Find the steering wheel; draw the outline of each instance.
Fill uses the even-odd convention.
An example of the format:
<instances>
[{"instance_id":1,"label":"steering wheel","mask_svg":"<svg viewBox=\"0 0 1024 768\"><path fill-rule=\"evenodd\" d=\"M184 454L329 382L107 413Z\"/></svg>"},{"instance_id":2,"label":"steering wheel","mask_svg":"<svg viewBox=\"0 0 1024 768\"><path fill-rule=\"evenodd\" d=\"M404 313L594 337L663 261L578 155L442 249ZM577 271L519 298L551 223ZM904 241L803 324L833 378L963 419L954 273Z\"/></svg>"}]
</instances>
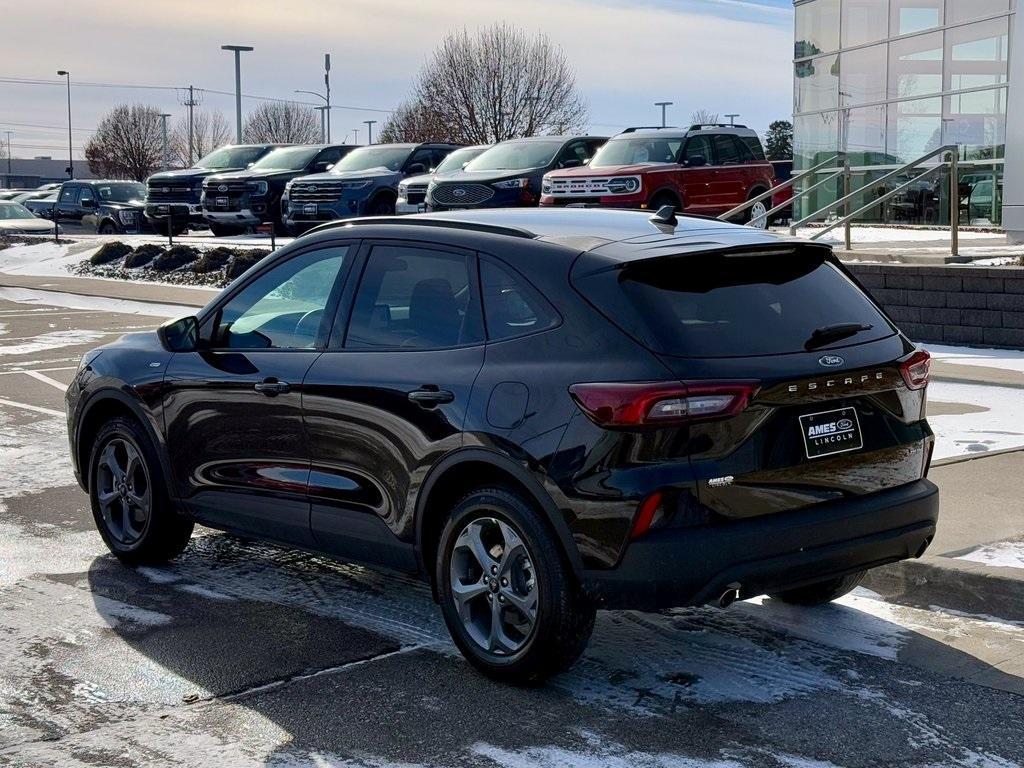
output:
<instances>
[{"instance_id":1,"label":"steering wheel","mask_svg":"<svg viewBox=\"0 0 1024 768\"><path fill-rule=\"evenodd\" d=\"M309 336L315 341L316 336L324 313L324 309L314 309L304 314L296 324L293 333L296 336L302 338Z\"/></svg>"}]
</instances>

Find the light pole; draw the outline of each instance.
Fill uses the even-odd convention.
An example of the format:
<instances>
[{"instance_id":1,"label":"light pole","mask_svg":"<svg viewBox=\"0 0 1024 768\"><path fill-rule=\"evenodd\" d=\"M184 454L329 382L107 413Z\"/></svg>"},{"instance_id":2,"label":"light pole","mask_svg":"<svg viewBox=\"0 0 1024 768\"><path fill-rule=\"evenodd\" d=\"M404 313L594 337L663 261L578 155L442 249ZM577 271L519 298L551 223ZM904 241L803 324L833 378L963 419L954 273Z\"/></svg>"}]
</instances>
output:
<instances>
[{"instance_id":1,"label":"light pole","mask_svg":"<svg viewBox=\"0 0 1024 768\"><path fill-rule=\"evenodd\" d=\"M67 89L68 123L68 138L69 164L67 171L70 180L74 178L72 141L72 120L71 103L70 80L70 75L69 71L59 70L56 75L66 77Z\"/></svg>"},{"instance_id":2,"label":"light pole","mask_svg":"<svg viewBox=\"0 0 1024 768\"><path fill-rule=\"evenodd\" d=\"M11 137L12 131L10 130L6 130L7 138L7 169L8 177L10 177L12 173L12 166L11 143ZM10 183L10 178L8 178L8 183Z\"/></svg>"},{"instance_id":3,"label":"light pole","mask_svg":"<svg viewBox=\"0 0 1024 768\"><path fill-rule=\"evenodd\" d=\"M673 102L667 101L661 102L655 102L655 106L661 106L661 127L664 128L666 127L666 107L674 104Z\"/></svg>"},{"instance_id":4,"label":"light pole","mask_svg":"<svg viewBox=\"0 0 1024 768\"><path fill-rule=\"evenodd\" d=\"M167 120L171 115L167 113L161 113L160 116L162 123L163 155L163 169L168 170L170 166L169 157L169 147L167 125Z\"/></svg>"},{"instance_id":5,"label":"light pole","mask_svg":"<svg viewBox=\"0 0 1024 768\"><path fill-rule=\"evenodd\" d=\"M324 79L326 90L326 128L327 142L331 142L330 117L330 73L331 65L329 53L324 53L324 68L325 70Z\"/></svg>"},{"instance_id":6,"label":"light pole","mask_svg":"<svg viewBox=\"0 0 1024 768\"><path fill-rule=\"evenodd\" d=\"M353 138L353 142L354 144L358 144L358 134L360 129L356 128L354 128L353 130L352 128Z\"/></svg>"},{"instance_id":7,"label":"light pole","mask_svg":"<svg viewBox=\"0 0 1024 768\"><path fill-rule=\"evenodd\" d=\"M242 143L242 127L241 94L240 59L240 52L249 52L254 50L253 46L222 45L220 49L234 51L235 75L236 105L236 143Z\"/></svg>"},{"instance_id":8,"label":"light pole","mask_svg":"<svg viewBox=\"0 0 1024 768\"><path fill-rule=\"evenodd\" d=\"M734 126L735 124L735 118L739 117L741 115L738 113L735 113L731 114L726 114L725 117L729 118L730 122L730 126Z\"/></svg>"},{"instance_id":9,"label":"light pole","mask_svg":"<svg viewBox=\"0 0 1024 768\"><path fill-rule=\"evenodd\" d=\"M323 144L326 134L326 141L330 143L330 132L329 97L317 92L306 90L295 89L293 93L304 94L315 96L325 101L326 106L314 108L320 112L321 122L321 141Z\"/></svg>"},{"instance_id":10,"label":"light pole","mask_svg":"<svg viewBox=\"0 0 1024 768\"><path fill-rule=\"evenodd\" d=\"M378 120L367 120L362 122L368 126L368 144L373 144L372 129L373 124L375 124Z\"/></svg>"}]
</instances>

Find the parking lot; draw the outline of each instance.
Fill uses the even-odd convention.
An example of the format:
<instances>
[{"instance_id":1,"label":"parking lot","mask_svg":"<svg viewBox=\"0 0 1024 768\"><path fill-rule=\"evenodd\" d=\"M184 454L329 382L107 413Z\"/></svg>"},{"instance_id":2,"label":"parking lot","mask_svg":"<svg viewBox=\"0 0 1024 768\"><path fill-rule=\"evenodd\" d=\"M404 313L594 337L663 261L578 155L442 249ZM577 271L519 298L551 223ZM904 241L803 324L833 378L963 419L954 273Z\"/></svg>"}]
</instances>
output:
<instances>
[{"instance_id":1,"label":"parking lot","mask_svg":"<svg viewBox=\"0 0 1024 768\"><path fill-rule=\"evenodd\" d=\"M1002 768L1024 762L1023 627L1010 621L888 604L864 589L830 607L800 610L765 598L726 609L692 609L660 615L602 611L589 649L580 664L541 688L519 689L488 682L455 653L427 589L418 583L206 530L199 531L184 555L168 567L129 569L108 555L93 525L86 497L73 482L68 458L61 399L82 351L124 332L152 327L175 308L122 302L115 312L103 301L30 290L0 290L0 633L0 765L161 765L532 766L766 766L955 765Z\"/></svg>"}]
</instances>

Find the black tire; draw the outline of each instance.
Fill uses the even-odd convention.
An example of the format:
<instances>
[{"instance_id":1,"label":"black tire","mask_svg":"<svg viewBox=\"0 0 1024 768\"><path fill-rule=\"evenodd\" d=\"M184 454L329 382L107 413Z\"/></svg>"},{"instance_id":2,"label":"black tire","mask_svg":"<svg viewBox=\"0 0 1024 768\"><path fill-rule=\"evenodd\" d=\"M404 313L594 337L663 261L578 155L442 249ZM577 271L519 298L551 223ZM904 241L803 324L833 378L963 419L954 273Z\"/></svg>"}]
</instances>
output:
<instances>
[{"instance_id":1,"label":"black tire","mask_svg":"<svg viewBox=\"0 0 1024 768\"><path fill-rule=\"evenodd\" d=\"M367 209L367 215L374 216L395 215L395 200L386 194L382 194L372 200Z\"/></svg>"},{"instance_id":2,"label":"black tire","mask_svg":"<svg viewBox=\"0 0 1024 768\"><path fill-rule=\"evenodd\" d=\"M659 192L652 197L648 204L648 211L656 212L662 207L668 205L672 205L678 215L682 213L682 207L679 201L671 194L664 192Z\"/></svg>"},{"instance_id":3,"label":"black tire","mask_svg":"<svg viewBox=\"0 0 1024 768\"><path fill-rule=\"evenodd\" d=\"M235 226L212 223L209 223L209 228L214 237L221 237L239 235L244 233L246 229Z\"/></svg>"},{"instance_id":4,"label":"black tire","mask_svg":"<svg viewBox=\"0 0 1024 768\"><path fill-rule=\"evenodd\" d=\"M470 663L488 677L505 682L523 685L535 684L568 668L585 649L594 625L595 607L582 593L556 540L539 511L516 491L502 487L489 487L473 491L459 501L451 512L440 537L435 576L442 613L453 640ZM460 537L472 524L493 525L497 520L506 523L521 539L535 588L536 617L519 647L507 653L489 651L473 638L462 617L452 590L453 560ZM494 587L490 593L481 595L484 614L492 608L497 591ZM513 611L513 616L524 616L509 604L497 611Z\"/></svg>"},{"instance_id":5,"label":"black tire","mask_svg":"<svg viewBox=\"0 0 1024 768\"><path fill-rule=\"evenodd\" d=\"M117 229L114 224L108 221L101 224L98 233L102 235L110 235L117 234Z\"/></svg>"},{"instance_id":6,"label":"black tire","mask_svg":"<svg viewBox=\"0 0 1024 768\"><path fill-rule=\"evenodd\" d=\"M122 562L132 565L164 563L180 554L186 547L194 527L193 521L178 514L169 500L161 467L150 440L141 426L133 418L115 417L102 427L94 440L89 463L89 483L91 507L96 525L106 545ZM139 514L131 513L133 525L139 525L138 536L130 536L113 523L101 502L100 495L108 481L112 479L108 464L104 463L105 453L109 448L115 455L122 448L133 448L141 465L141 470L131 471L130 466L127 474L128 490L138 492L139 478L145 477L145 490L148 494L148 512L144 521L138 520ZM125 502L127 492L119 491L121 503Z\"/></svg>"},{"instance_id":7,"label":"black tire","mask_svg":"<svg viewBox=\"0 0 1024 768\"><path fill-rule=\"evenodd\" d=\"M867 571L859 571L848 575L818 582L799 588L771 594L770 596L783 602L795 605L812 606L826 604L847 594L857 587L864 579Z\"/></svg>"}]
</instances>

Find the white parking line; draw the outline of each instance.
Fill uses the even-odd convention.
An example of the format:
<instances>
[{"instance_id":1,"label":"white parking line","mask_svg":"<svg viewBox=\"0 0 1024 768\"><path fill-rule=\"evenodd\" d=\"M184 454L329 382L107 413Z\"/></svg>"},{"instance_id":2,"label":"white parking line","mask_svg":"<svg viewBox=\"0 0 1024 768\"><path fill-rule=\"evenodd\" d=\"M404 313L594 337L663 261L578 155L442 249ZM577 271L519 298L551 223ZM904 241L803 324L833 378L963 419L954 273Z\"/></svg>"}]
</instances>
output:
<instances>
[{"instance_id":1,"label":"white parking line","mask_svg":"<svg viewBox=\"0 0 1024 768\"><path fill-rule=\"evenodd\" d=\"M63 411L22 403L0 398L0 405L23 409L48 415L64 417L65 413Z\"/></svg>"},{"instance_id":2,"label":"white parking line","mask_svg":"<svg viewBox=\"0 0 1024 768\"><path fill-rule=\"evenodd\" d=\"M31 369L34 372L44 373L69 370L76 370L77 366L71 365L72 366L50 367ZM0 371L0 375L11 375L15 374L28 373L30 369L17 368L17 369L5 371Z\"/></svg>"},{"instance_id":3,"label":"white parking line","mask_svg":"<svg viewBox=\"0 0 1024 768\"><path fill-rule=\"evenodd\" d=\"M61 382L35 370L26 370L21 372L41 382L49 385L63 392L67 390L68 386Z\"/></svg>"}]
</instances>

